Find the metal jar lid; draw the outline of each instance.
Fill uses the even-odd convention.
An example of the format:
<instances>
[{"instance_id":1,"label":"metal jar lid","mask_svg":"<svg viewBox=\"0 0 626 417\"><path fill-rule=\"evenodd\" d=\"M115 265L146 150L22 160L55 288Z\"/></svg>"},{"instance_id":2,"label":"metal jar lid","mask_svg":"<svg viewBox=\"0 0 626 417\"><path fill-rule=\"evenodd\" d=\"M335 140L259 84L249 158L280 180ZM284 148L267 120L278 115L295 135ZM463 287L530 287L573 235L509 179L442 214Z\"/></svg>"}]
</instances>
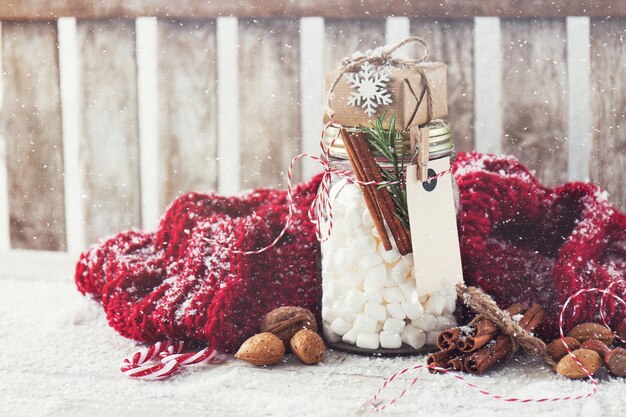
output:
<instances>
[{"instance_id":1,"label":"metal jar lid","mask_svg":"<svg viewBox=\"0 0 626 417\"><path fill-rule=\"evenodd\" d=\"M454 149L451 126L449 122L442 119L435 119L427 126L429 129L429 140L430 148L429 153L431 157L437 157L450 152ZM347 152L338 128L332 126L327 128L322 139L325 148L327 148L332 144L330 151L331 156L347 159ZM396 151L399 155L403 153L404 148L409 148L410 140L408 132L397 132L395 145ZM355 128L344 128L349 132L358 130Z\"/></svg>"}]
</instances>

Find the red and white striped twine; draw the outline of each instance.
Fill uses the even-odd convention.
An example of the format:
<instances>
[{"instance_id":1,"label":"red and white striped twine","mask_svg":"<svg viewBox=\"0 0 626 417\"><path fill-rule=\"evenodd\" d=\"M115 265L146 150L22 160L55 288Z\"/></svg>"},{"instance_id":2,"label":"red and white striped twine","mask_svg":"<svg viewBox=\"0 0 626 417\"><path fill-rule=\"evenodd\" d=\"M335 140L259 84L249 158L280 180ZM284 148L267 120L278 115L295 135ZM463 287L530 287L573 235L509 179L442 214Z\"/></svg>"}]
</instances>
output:
<instances>
[{"instance_id":1,"label":"red and white striped twine","mask_svg":"<svg viewBox=\"0 0 626 417\"><path fill-rule=\"evenodd\" d=\"M343 128L340 124L332 121L326 124L322 130L320 143L321 153L320 157L306 153L298 154L291 160L287 172L287 195L288 213L285 224L280 232L272 242L266 246L255 250L247 251L232 251L246 255L260 254L274 247L286 233L292 221L294 210L292 178L294 165L299 159L307 158L322 165L323 175L318 191L308 211L309 220L316 225L316 237L321 242L327 241L333 228L332 205L330 194L332 174L345 179L350 183L367 186L373 185L384 186L394 185L398 182L386 181L359 181L354 178L349 170L340 170L332 167L330 161L330 150L340 135ZM337 132L327 146L323 140L326 130L331 127L337 128ZM427 182L434 181L452 172L451 167L429 178ZM216 245L221 244L213 239L204 238L206 242ZM328 225L324 232L324 222Z\"/></svg>"},{"instance_id":2,"label":"red and white striped twine","mask_svg":"<svg viewBox=\"0 0 626 417\"><path fill-rule=\"evenodd\" d=\"M218 359L216 350L208 347L198 351L194 351L185 353L181 353L185 347L184 342L178 341L169 341L165 342L158 342L125 358L121 370L123 374L134 379L149 380L159 380L167 378L182 369L183 366L188 366L203 363L215 363Z\"/></svg>"},{"instance_id":3,"label":"red and white striped twine","mask_svg":"<svg viewBox=\"0 0 626 417\"><path fill-rule=\"evenodd\" d=\"M383 391L398 377L410 371L424 368L435 370L450 376L476 390L481 394L491 398L507 402L528 403L535 403L554 402L572 400L578 400L588 398L596 394L598 389L598 385L592 374L586 369L579 359L575 357L565 341L563 327L563 318L567 308L571 301L586 293L602 293L602 295L600 307L606 297L612 297L617 300L626 308L626 302L612 291L615 281L607 289L593 288L582 289L571 296L564 303L559 316L559 329L560 337L568 353L583 371L591 384L591 388L589 392L582 394L552 397L532 398L507 397L502 395L495 394L481 388L469 381L459 374L453 373L450 370L430 365L418 364L401 370L395 373L385 381L375 394L371 402L372 407L377 411L381 411L399 401L419 379L419 376L414 377L399 394L390 400L381 403L379 398ZM602 313L603 322L607 328L606 319Z\"/></svg>"}]
</instances>

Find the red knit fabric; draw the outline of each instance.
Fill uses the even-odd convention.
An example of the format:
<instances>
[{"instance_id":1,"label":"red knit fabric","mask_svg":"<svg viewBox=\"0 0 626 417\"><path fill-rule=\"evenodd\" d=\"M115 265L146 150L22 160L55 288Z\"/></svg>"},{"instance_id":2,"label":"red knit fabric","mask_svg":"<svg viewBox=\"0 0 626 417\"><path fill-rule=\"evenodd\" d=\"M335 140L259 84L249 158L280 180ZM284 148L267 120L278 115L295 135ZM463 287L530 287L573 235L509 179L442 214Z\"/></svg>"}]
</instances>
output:
<instances>
[{"instance_id":1,"label":"red knit fabric","mask_svg":"<svg viewBox=\"0 0 626 417\"><path fill-rule=\"evenodd\" d=\"M255 249L269 244L282 228L288 211L285 191L259 190L242 197L227 198L214 195L191 193L177 199L168 209L155 233L135 231L124 232L97 244L81 255L76 270L76 283L79 290L101 302L112 327L127 338L149 342L170 338L203 343L224 351L232 351L257 330L261 315L280 305L298 305L317 311L319 292L316 278L318 249L314 228L306 214L320 181L319 176L295 189L296 214L287 234L275 248L257 255L242 255L234 251ZM548 318L538 333L546 338L556 336L558 315L563 302L579 289L590 287L606 288L614 281L617 295L626 296L626 217L610 206L597 186L583 183L570 183L553 189L545 188L514 158L469 153L459 155L453 171L460 187L463 212L461 224L461 248L466 282L483 287L501 306L517 302L539 302L548 309ZM578 322L597 319L597 297L590 295L576 300L566 318L566 330ZM626 311L607 298L606 310L613 323L624 318ZM209 244L205 238L215 239L219 244Z\"/></svg>"},{"instance_id":2,"label":"red knit fabric","mask_svg":"<svg viewBox=\"0 0 626 417\"><path fill-rule=\"evenodd\" d=\"M575 182L552 188L543 187L515 158L474 153L460 155L455 164L454 173L460 188L462 209L461 250L466 282L480 287L493 296L499 305L509 305L518 301L528 303L539 302L548 310L547 318L537 333L545 338L557 337L558 332L558 316L564 301L580 289L592 287L607 288L613 283L616 294L624 298L626 294L626 216L613 208L607 201L607 196L594 184ZM576 299L567 312L564 323L565 332L578 323L586 321L599 321L598 296L590 294ZM605 313L613 325L626 317L624 308L608 296L605 301Z\"/></svg>"},{"instance_id":3,"label":"red knit fabric","mask_svg":"<svg viewBox=\"0 0 626 417\"><path fill-rule=\"evenodd\" d=\"M111 326L124 336L140 341L151 342L168 338L200 342L226 352L234 351L248 337L257 331L261 316L274 308L284 305L297 305L316 311L319 296L316 282L318 245L313 225L308 218L307 211L315 195L320 180L320 176L294 189L296 211L286 235L276 247L257 255L246 255L236 252L256 249L268 245L284 226L288 210L285 191L258 190L241 197L226 198L211 194L190 193L179 198L168 208L156 233L133 231L124 232L97 244L81 255L76 270L75 280L79 290L101 302ZM219 244L209 244L205 238L214 239Z\"/></svg>"}]
</instances>

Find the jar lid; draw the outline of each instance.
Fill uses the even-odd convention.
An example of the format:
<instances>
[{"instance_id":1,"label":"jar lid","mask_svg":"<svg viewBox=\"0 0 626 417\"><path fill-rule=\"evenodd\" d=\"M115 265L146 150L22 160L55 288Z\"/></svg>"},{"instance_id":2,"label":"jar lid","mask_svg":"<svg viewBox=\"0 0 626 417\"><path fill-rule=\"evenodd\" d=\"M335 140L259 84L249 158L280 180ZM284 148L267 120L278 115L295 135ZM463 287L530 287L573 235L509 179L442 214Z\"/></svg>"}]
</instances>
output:
<instances>
[{"instance_id":1,"label":"jar lid","mask_svg":"<svg viewBox=\"0 0 626 417\"><path fill-rule=\"evenodd\" d=\"M428 125L429 129L429 153L431 157L451 152L453 150L454 146L452 138L452 130L451 125L448 121L441 119L436 119Z\"/></svg>"},{"instance_id":2,"label":"jar lid","mask_svg":"<svg viewBox=\"0 0 626 417\"><path fill-rule=\"evenodd\" d=\"M451 125L448 121L441 119L436 119L426 126L429 128L429 155L436 156L452 151L454 147L452 137L452 132ZM329 147L332 143L330 150L330 154L335 157L343 158L347 158L347 152L345 145L337 127L331 126L325 130L322 140L325 147ZM403 132L397 131L395 145L398 154L402 154L405 148L410 146L410 138L408 132ZM349 132L357 132L357 128L343 128Z\"/></svg>"}]
</instances>

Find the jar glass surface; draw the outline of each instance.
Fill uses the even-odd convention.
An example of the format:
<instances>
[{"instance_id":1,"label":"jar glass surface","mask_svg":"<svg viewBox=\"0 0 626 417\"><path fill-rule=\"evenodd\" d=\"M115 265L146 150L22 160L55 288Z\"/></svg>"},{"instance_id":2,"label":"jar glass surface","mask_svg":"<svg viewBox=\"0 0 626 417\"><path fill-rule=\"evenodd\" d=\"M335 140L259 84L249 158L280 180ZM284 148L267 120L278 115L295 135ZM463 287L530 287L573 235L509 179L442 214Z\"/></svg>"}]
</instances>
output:
<instances>
[{"instance_id":1,"label":"jar glass surface","mask_svg":"<svg viewBox=\"0 0 626 417\"><path fill-rule=\"evenodd\" d=\"M402 257L391 237L393 249L387 252L383 247L359 186L342 176L334 175L330 187L332 226L328 239L321 242L322 262L321 274L322 288L322 320L325 339L329 346L337 349L368 354L408 354L434 349L439 331L455 326L456 290L452 287L427 295L417 296L412 253ZM331 157L330 163L334 169L351 173L349 161L344 157ZM431 159L454 155L454 149L435 155L431 155ZM458 215L458 188L453 187Z\"/></svg>"}]
</instances>

